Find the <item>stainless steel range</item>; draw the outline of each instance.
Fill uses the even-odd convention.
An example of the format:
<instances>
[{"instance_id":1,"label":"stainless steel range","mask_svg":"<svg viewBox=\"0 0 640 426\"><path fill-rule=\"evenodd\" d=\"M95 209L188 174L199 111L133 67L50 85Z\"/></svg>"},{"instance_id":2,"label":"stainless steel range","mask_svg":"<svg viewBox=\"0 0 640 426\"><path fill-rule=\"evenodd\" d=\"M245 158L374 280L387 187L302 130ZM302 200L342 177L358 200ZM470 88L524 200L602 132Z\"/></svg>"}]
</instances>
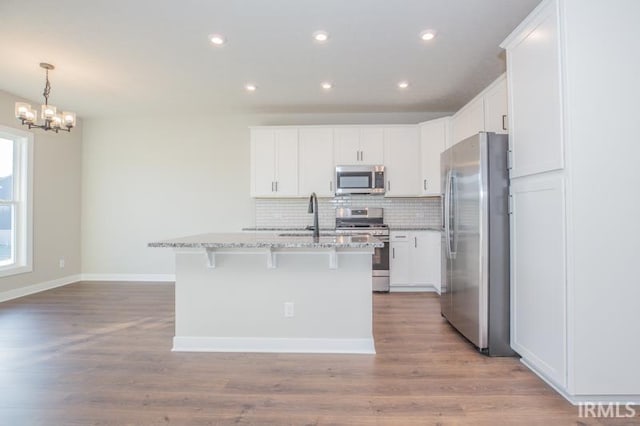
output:
<instances>
[{"instance_id":1,"label":"stainless steel range","mask_svg":"<svg viewBox=\"0 0 640 426\"><path fill-rule=\"evenodd\" d=\"M372 265L373 285L373 291L382 292L389 292L389 230L383 219L383 208L338 208L336 211L336 233L346 235L368 234L374 236L384 242L384 248L376 248L373 257Z\"/></svg>"}]
</instances>

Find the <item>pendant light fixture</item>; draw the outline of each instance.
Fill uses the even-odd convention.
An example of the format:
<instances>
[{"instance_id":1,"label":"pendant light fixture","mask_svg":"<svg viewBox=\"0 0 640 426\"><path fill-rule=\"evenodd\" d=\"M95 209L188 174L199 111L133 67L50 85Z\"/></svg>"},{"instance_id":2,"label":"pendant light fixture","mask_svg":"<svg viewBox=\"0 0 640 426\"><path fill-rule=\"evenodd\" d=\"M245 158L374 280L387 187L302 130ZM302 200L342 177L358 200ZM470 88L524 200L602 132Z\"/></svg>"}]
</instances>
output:
<instances>
[{"instance_id":1,"label":"pendant light fixture","mask_svg":"<svg viewBox=\"0 0 640 426\"><path fill-rule=\"evenodd\" d=\"M29 129L35 128L42 129L46 131L54 131L57 133L61 130L69 132L76 124L76 114L72 112L57 113L57 107L48 104L51 88L48 76L50 70L56 68L52 65L47 63L40 63L40 67L46 70L46 80L43 95L45 99L45 103L41 107L41 124L38 124L38 112L32 108L30 104L22 102L16 102L15 107L15 115L17 119L21 121L22 125L27 125Z\"/></svg>"}]
</instances>

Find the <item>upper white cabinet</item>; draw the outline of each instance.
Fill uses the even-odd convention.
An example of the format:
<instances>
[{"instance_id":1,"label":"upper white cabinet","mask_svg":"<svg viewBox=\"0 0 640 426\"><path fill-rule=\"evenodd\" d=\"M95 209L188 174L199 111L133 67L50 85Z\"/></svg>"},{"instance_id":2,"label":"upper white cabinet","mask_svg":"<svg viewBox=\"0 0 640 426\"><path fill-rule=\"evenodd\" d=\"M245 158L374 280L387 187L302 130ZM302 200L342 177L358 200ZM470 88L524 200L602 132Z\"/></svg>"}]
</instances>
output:
<instances>
[{"instance_id":1,"label":"upper white cabinet","mask_svg":"<svg viewBox=\"0 0 640 426\"><path fill-rule=\"evenodd\" d=\"M640 39L636 33L640 4L637 0L599 1L565 0L544 0L502 44L507 52L507 73L509 92L510 143L512 152L511 189L511 286L512 344L526 364L573 402L640 401L640 338L638 266L640 223L640 199L632 189L639 180L638 169L640 125L637 116L640 87Z\"/></svg>"},{"instance_id":2,"label":"upper white cabinet","mask_svg":"<svg viewBox=\"0 0 640 426\"><path fill-rule=\"evenodd\" d=\"M388 127L384 129L384 142L385 176L387 184L385 196L392 197L410 197L420 195L420 149L418 128L414 125L400 126Z\"/></svg>"},{"instance_id":3,"label":"upper white cabinet","mask_svg":"<svg viewBox=\"0 0 640 426\"><path fill-rule=\"evenodd\" d=\"M251 197L293 197L298 196L298 130L294 128L253 128L251 132Z\"/></svg>"},{"instance_id":4,"label":"upper white cabinet","mask_svg":"<svg viewBox=\"0 0 640 426\"><path fill-rule=\"evenodd\" d=\"M507 81L505 75L502 75L455 114L452 119L452 132L451 145L469 137L482 131L492 132L505 134L508 133L507 94Z\"/></svg>"},{"instance_id":5,"label":"upper white cabinet","mask_svg":"<svg viewBox=\"0 0 640 426\"><path fill-rule=\"evenodd\" d=\"M251 128L251 197L305 197L314 192L321 197L333 197L335 190L335 165L385 165L386 190L385 197L398 197L440 196L440 155L450 137L450 118L441 118L417 125L311 126L267 126Z\"/></svg>"},{"instance_id":6,"label":"upper white cabinet","mask_svg":"<svg viewBox=\"0 0 640 426\"><path fill-rule=\"evenodd\" d=\"M511 177L518 177L562 168L564 162L561 123L560 60L559 55L557 22L558 16L555 8L550 8L528 32L508 47L508 69L511 94L511 137L512 164Z\"/></svg>"},{"instance_id":7,"label":"upper white cabinet","mask_svg":"<svg viewBox=\"0 0 640 426\"><path fill-rule=\"evenodd\" d=\"M334 141L335 165L364 164L376 165L384 164L384 131L383 127L336 127L334 130Z\"/></svg>"},{"instance_id":8,"label":"upper white cabinet","mask_svg":"<svg viewBox=\"0 0 640 426\"><path fill-rule=\"evenodd\" d=\"M437 196L441 195L440 180L440 155L447 147L447 141L450 137L451 117L440 118L419 124L420 138L421 180L420 189L422 196Z\"/></svg>"},{"instance_id":9,"label":"upper white cabinet","mask_svg":"<svg viewBox=\"0 0 640 426\"><path fill-rule=\"evenodd\" d=\"M482 97L477 97L465 106L453 116L452 121L453 136L452 141L452 145L484 130L484 105Z\"/></svg>"},{"instance_id":10,"label":"upper white cabinet","mask_svg":"<svg viewBox=\"0 0 640 426\"><path fill-rule=\"evenodd\" d=\"M502 134L508 133L508 102L507 83L506 76L503 75L485 90L483 98L484 102L485 125L484 131L491 132Z\"/></svg>"},{"instance_id":11,"label":"upper white cabinet","mask_svg":"<svg viewBox=\"0 0 640 426\"><path fill-rule=\"evenodd\" d=\"M307 195L314 192L320 197L332 197L334 194L334 178L335 171L333 149L333 129L329 127L299 127L299 189L300 195Z\"/></svg>"}]
</instances>

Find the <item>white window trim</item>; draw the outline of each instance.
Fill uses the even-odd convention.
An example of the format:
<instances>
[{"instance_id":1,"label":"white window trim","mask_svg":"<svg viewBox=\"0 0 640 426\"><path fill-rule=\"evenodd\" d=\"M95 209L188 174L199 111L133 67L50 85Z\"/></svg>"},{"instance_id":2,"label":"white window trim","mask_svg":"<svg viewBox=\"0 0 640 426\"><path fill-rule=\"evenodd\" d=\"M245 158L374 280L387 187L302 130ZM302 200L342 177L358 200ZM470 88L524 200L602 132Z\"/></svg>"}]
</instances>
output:
<instances>
[{"instance_id":1,"label":"white window trim","mask_svg":"<svg viewBox=\"0 0 640 426\"><path fill-rule=\"evenodd\" d=\"M12 140L18 140L18 148L14 154L19 165L17 174L14 178L14 189L18 202L15 215L16 221L16 245L15 260L13 264L0 267L0 277L4 277L23 273L32 272L33 268L33 150L34 138L33 133L22 130L0 125L0 136Z\"/></svg>"}]
</instances>

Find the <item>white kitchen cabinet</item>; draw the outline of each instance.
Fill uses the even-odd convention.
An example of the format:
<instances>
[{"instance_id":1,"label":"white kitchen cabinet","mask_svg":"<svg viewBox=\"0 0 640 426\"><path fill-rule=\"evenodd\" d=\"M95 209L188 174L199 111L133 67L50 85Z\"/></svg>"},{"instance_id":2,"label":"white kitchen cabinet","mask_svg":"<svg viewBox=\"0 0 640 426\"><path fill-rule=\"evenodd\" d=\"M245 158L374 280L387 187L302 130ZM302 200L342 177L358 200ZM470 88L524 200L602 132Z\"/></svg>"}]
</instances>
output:
<instances>
[{"instance_id":1,"label":"white kitchen cabinet","mask_svg":"<svg viewBox=\"0 0 640 426\"><path fill-rule=\"evenodd\" d=\"M484 104L482 96L477 96L453 116L452 121L452 130L453 132L452 145L484 130Z\"/></svg>"},{"instance_id":2,"label":"white kitchen cabinet","mask_svg":"<svg viewBox=\"0 0 640 426\"><path fill-rule=\"evenodd\" d=\"M299 127L299 142L298 146L299 162L299 189L300 195L310 194L314 192L320 197L333 197L334 193L334 179L335 172L333 152L333 129L329 127Z\"/></svg>"},{"instance_id":3,"label":"white kitchen cabinet","mask_svg":"<svg viewBox=\"0 0 640 426\"><path fill-rule=\"evenodd\" d=\"M420 185L420 150L419 135L417 126L412 125L410 126L400 126L388 127L384 129L384 151L385 167L386 189L385 196L390 197L413 197L421 194Z\"/></svg>"},{"instance_id":4,"label":"white kitchen cabinet","mask_svg":"<svg viewBox=\"0 0 640 426\"><path fill-rule=\"evenodd\" d=\"M451 117L440 118L419 124L420 136L421 184L421 195L426 196L441 196L440 177L440 155L447 147L447 141L450 136Z\"/></svg>"},{"instance_id":5,"label":"white kitchen cabinet","mask_svg":"<svg viewBox=\"0 0 640 426\"><path fill-rule=\"evenodd\" d=\"M640 216L640 199L630 189L638 179L637 160L640 156L637 104L640 91L640 57L632 53L640 50L636 27L640 9L637 0L604 1L544 0L502 44L507 52L507 75L509 91L510 147L512 151L511 188L511 284L512 346L522 357L523 362L573 403L622 401L640 403L640 339L638 267L640 222L632 219Z\"/></svg>"},{"instance_id":6,"label":"white kitchen cabinet","mask_svg":"<svg viewBox=\"0 0 640 426\"><path fill-rule=\"evenodd\" d=\"M393 231L390 234L390 247L391 251L390 268L390 285L396 289L431 290L440 291L441 269L441 260L440 256L441 250L440 231L413 231L409 232Z\"/></svg>"},{"instance_id":7,"label":"white kitchen cabinet","mask_svg":"<svg viewBox=\"0 0 640 426\"><path fill-rule=\"evenodd\" d=\"M566 232L564 221L564 178L560 175L541 175L532 179L516 180L511 184L512 213L511 222L511 254L513 261L511 267L511 282L518 284L512 286L511 335L511 347L527 359L534 359L547 377L552 378L556 383L566 386L566 330L560 324L566 324L565 236Z\"/></svg>"},{"instance_id":8,"label":"white kitchen cabinet","mask_svg":"<svg viewBox=\"0 0 640 426\"><path fill-rule=\"evenodd\" d=\"M505 75L502 75L492 83L455 114L452 118L452 136L450 144L452 145L475 134L483 131L504 134L508 134L508 105L507 80Z\"/></svg>"},{"instance_id":9,"label":"white kitchen cabinet","mask_svg":"<svg viewBox=\"0 0 640 426\"><path fill-rule=\"evenodd\" d=\"M487 132L492 132L500 134L508 134L508 107L507 84L506 75L503 75L486 89L483 96L484 102L485 123L484 130Z\"/></svg>"},{"instance_id":10,"label":"white kitchen cabinet","mask_svg":"<svg viewBox=\"0 0 640 426\"><path fill-rule=\"evenodd\" d=\"M251 133L251 197L298 197L298 130L294 128L252 128Z\"/></svg>"},{"instance_id":11,"label":"white kitchen cabinet","mask_svg":"<svg viewBox=\"0 0 640 426\"><path fill-rule=\"evenodd\" d=\"M355 127L338 127L334 128L334 141L335 165L369 164L374 165L384 164L384 128L376 126L366 127L367 126Z\"/></svg>"},{"instance_id":12,"label":"white kitchen cabinet","mask_svg":"<svg viewBox=\"0 0 640 426\"><path fill-rule=\"evenodd\" d=\"M412 276L411 267L411 259L409 239L410 239L409 233L394 233L392 232L390 236L390 286L409 285Z\"/></svg>"},{"instance_id":13,"label":"white kitchen cabinet","mask_svg":"<svg viewBox=\"0 0 640 426\"><path fill-rule=\"evenodd\" d=\"M551 8L540 19L527 35L508 48L509 62L509 84L513 101L511 107L511 134L510 149L512 153L512 164L511 177L514 178L563 168L564 161L561 122L560 62L558 41L557 12Z\"/></svg>"}]
</instances>

